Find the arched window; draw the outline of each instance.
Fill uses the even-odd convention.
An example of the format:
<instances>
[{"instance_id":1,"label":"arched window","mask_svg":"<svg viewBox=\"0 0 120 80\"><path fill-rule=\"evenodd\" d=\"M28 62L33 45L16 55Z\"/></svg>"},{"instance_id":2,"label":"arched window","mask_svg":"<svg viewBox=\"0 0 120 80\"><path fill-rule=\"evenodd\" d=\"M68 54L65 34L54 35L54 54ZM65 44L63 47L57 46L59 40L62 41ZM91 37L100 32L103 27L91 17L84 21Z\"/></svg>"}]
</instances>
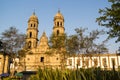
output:
<instances>
[{"instance_id":1,"label":"arched window","mask_svg":"<svg viewBox=\"0 0 120 80\"><path fill-rule=\"evenodd\" d=\"M60 26L62 26L62 22L61 21Z\"/></svg>"},{"instance_id":2,"label":"arched window","mask_svg":"<svg viewBox=\"0 0 120 80\"><path fill-rule=\"evenodd\" d=\"M32 23L31 26L32 28Z\"/></svg>"},{"instance_id":3,"label":"arched window","mask_svg":"<svg viewBox=\"0 0 120 80\"><path fill-rule=\"evenodd\" d=\"M57 35L59 35L59 30L57 30Z\"/></svg>"},{"instance_id":4,"label":"arched window","mask_svg":"<svg viewBox=\"0 0 120 80\"><path fill-rule=\"evenodd\" d=\"M40 62L44 62L44 57L40 57Z\"/></svg>"},{"instance_id":5,"label":"arched window","mask_svg":"<svg viewBox=\"0 0 120 80\"><path fill-rule=\"evenodd\" d=\"M32 36L32 32L31 31L29 35L31 39Z\"/></svg>"},{"instance_id":6,"label":"arched window","mask_svg":"<svg viewBox=\"0 0 120 80\"><path fill-rule=\"evenodd\" d=\"M35 23L34 26L35 28Z\"/></svg>"},{"instance_id":7,"label":"arched window","mask_svg":"<svg viewBox=\"0 0 120 80\"><path fill-rule=\"evenodd\" d=\"M57 26L59 26L59 22L57 22Z\"/></svg>"},{"instance_id":8,"label":"arched window","mask_svg":"<svg viewBox=\"0 0 120 80\"><path fill-rule=\"evenodd\" d=\"M29 41L28 44L28 48L31 48L31 41Z\"/></svg>"}]
</instances>

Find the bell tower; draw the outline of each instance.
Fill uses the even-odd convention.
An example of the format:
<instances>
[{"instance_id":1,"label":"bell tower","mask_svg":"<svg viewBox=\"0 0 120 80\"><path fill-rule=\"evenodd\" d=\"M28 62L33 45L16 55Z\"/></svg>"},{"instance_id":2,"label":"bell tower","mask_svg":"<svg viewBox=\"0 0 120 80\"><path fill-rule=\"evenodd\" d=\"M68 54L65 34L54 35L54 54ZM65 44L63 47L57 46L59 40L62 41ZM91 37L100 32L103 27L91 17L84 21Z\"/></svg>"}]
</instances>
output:
<instances>
[{"instance_id":1,"label":"bell tower","mask_svg":"<svg viewBox=\"0 0 120 80\"><path fill-rule=\"evenodd\" d=\"M64 26L64 18L62 14L61 14L59 9L57 13L54 17L54 23L53 30L53 34L57 35L57 36L61 34L64 34L65 29Z\"/></svg>"},{"instance_id":2,"label":"bell tower","mask_svg":"<svg viewBox=\"0 0 120 80\"><path fill-rule=\"evenodd\" d=\"M37 16L36 17L35 12L33 12L33 13L30 17L28 21L28 26L26 36L27 34L26 39L26 46L24 46L28 49L35 48L37 47L38 37L38 26L39 22Z\"/></svg>"}]
</instances>

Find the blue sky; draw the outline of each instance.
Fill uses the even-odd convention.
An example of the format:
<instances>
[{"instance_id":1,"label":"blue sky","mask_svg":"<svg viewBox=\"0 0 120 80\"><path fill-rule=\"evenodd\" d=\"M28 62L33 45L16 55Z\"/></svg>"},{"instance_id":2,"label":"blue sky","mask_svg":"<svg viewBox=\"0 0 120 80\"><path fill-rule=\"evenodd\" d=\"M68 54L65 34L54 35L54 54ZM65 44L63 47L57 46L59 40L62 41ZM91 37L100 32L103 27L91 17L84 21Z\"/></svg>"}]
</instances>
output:
<instances>
[{"instance_id":1,"label":"blue sky","mask_svg":"<svg viewBox=\"0 0 120 80\"><path fill-rule=\"evenodd\" d=\"M65 30L68 35L73 34L75 33L74 29L79 27L88 28L89 31L97 29L106 29L106 28L98 26L99 25L95 22L96 18L100 16L100 15L98 12L99 9L104 9L102 8L109 7L110 5L110 3L108 3L108 0L0 0L0 33L4 31L9 28L9 27L14 26L18 29L20 33L26 33L27 26L27 22L29 18L35 10L36 15L38 16L39 22L39 35L38 37L39 39L42 34L44 30L45 31L48 37L49 37L52 32L53 24L53 19L59 8L65 19ZM114 43L114 41L116 40L112 39L107 43L107 46L110 50L110 52L114 53L118 48L120 44L120 43ZM102 36L98 41L99 44L102 40L104 40L106 36Z\"/></svg>"}]
</instances>

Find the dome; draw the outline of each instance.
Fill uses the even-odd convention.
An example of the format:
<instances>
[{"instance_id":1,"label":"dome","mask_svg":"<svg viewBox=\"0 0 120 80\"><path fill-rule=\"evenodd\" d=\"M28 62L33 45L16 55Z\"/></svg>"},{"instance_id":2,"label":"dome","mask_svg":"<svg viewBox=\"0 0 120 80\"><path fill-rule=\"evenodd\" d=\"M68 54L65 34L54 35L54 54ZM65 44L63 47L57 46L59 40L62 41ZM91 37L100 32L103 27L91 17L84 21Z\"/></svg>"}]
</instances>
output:
<instances>
[{"instance_id":1,"label":"dome","mask_svg":"<svg viewBox=\"0 0 120 80\"><path fill-rule=\"evenodd\" d=\"M64 19L63 15L59 12L61 11L59 9L58 12L55 16L54 19L59 18Z\"/></svg>"},{"instance_id":2,"label":"dome","mask_svg":"<svg viewBox=\"0 0 120 80\"><path fill-rule=\"evenodd\" d=\"M34 21L38 22L38 18L35 14L35 11L30 17L28 21L29 22L30 21Z\"/></svg>"}]
</instances>

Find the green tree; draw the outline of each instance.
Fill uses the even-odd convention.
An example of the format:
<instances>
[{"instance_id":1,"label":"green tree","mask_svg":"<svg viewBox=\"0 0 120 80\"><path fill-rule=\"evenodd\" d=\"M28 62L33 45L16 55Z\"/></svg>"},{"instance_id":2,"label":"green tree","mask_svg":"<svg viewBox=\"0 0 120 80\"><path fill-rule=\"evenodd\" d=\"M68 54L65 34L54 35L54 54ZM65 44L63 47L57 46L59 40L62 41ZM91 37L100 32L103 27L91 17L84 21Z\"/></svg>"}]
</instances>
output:
<instances>
[{"instance_id":1,"label":"green tree","mask_svg":"<svg viewBox=\"0 0 120 80\"><path fill-rule=\"evenodd\" d=\"M100 26L104 26L109 29L107 32L109 34L108 38L115 38L116 37L117 38L116 42L120 41L120 0L109 0L107 1L112 3L110 8L108 7L107 7L104 9L100 9L99 12L102 16L98 17L96 20Z\"/></svg>"},{"instance_id":2,"label":"green tree","mask_svg":"<svg viewBox=\"0 0 120 80\"><path fill-rule=\"evenodd\" d=\"M85 31L88 29L84 28L77 28L75 29L76 33L76 34L69 36L67 41L68 47L67 45L67 50L71 53L77 53L77 54L81 53L79 54L83 53L81 54L86 53L99 53L104 51L108 49L105 47L105 42L108 40L103 41L102 43L98 44L95 42L99 37L99 36L104 34L104 31L103 30L99 31L100 30L94 30L88 33L88 32Z\"/></svg>"},{"instance_id":3,"label":"green tree","mask_svg":"<svg viewBox=\"0 0 120 80\"><path fill-rule=\"evenodd\" d=\"M66 48L66 41L67 37L66 34L62 34L58 35L52 34L50 37L49 43L50 45L50 50L47 52L50 54L60 54L61 64L61 68L64 69L65 65L65 60L67 55Z\"/></svg>"},{"instance_id":4,"label":"green tree","mask_svg":"<svg viewBox=\"0 0 120 80\"><path fill-rule=\"evenodd\" d=\"M2 43L2 47L1 51L2 49L4 56L6 53L9 54L10 58L9 56L9 64L8 68L10 67L10 63L12 60L12 59L16 57L16 54L19 49L21 49L25 41L24 42L25 38L25 35L23 34L18 33L18 30L16 28L12 27L8 28L10 29L3 31L5 32L2 32L1 36L1 40L3 44ZM5 55L4 57L4 65L5 63ZM7 70L9 71L11 69Z\"/></svg>"},{"instance_id":5,"label":"green tree","mask_svg":"<svg viewBox=\"0 0 120 80\"><path fill-rule=\"evenodd\" d=\"M2 49L3 45L2 41L0 39L0 51Z\"/></svg>"},{"instance_id":6,"label":"green tree","mask_svg":"<svg viewBox=\"0 0 120 80\"><path fill-rule=\"evenodd\" d=\"M78 42L79 44L77 35L70 35L67 39L67 48L66 48L69 54L72 55L74 54L75 55L78 50L78 46L79 46Z\"/></svg>"},{"instance_id":7,"label":"green tree","mask_svg":"<svg viewBox=\"0 0 120 80\"><path fill-rule=\"evenodd\" d=\"M70 54L70 56L74 56L74 57L78 55L82 57L83 61L83 65L87 65L88 64L84 61L84 57L87 56L89 56L91 59L92 61L92 54L101 53L105 52L106 50L107 52L107 49L105 45L105 42L108 40L102 41L102 42L98 44L97 42L96 44L96 40L99 39L99 36L105 33L104 32L103 30L98 31L100 30L94 30L90 32L85 32L88 30L85 28L80 27L82 28L77 28L75 29L76 33L75 34L68 37L67 44L67 49ZM80 54L82 55L79 55ZM85 54L87 55L84 55Z\"/></svg>"},{"instance_id":8,"label":"green tree","mask_svg":"<svg viewBox=\"0 0 120 80\"><path fill-rule=\"evenodd\" d=\"M53 48L57 49L61 49L66 47L66 38L67 38L66 34L62 34L58 36L54 34L53 33L50 37L49 44L50 42L50 47Z\"/></svg>"},{"instance_id":9,"label":"green tree","mask_svg":"<svg viewBox=\"0 0 120 80\"><path fill-rule=\"evenodd\" d=\"M10 54L11 56L12 57L13 57L17 54L13 54L15 53L22 48L25 42L25 35L23 34L18 33L18 30L16 28L12 27L8 28L10 29L4 31L3 33L2 31L1 37L1 41L5 44L4 47L6 48L5 52Z\"/></svg>"},{"instance_id":10,"label":"green tree","mask_svg":"<svg viewBox=\"0 0 120 80\"><path fill-rule=\"evenodd\" d=\"M54 34L53 33L50 37L49 43L51 51L50 49L51 54L52 53L54 53L65 54L66 52L66 42L67 38L66 34L60 34L59 36Z\"/></svg>"},{"instance_id":11,"label":"green tree","mask_svg":"<svg viewBox=\"0 0 120 80\"><path fill-rule=\"evenodd\" d=\"M25 60L26 54L28 51L29 50L22 49L18 51L19 58L20 62L19 61L20 66L18 67L23 67L23 68L26 72L26 67Z\"/></svg>"}]
</instances>

